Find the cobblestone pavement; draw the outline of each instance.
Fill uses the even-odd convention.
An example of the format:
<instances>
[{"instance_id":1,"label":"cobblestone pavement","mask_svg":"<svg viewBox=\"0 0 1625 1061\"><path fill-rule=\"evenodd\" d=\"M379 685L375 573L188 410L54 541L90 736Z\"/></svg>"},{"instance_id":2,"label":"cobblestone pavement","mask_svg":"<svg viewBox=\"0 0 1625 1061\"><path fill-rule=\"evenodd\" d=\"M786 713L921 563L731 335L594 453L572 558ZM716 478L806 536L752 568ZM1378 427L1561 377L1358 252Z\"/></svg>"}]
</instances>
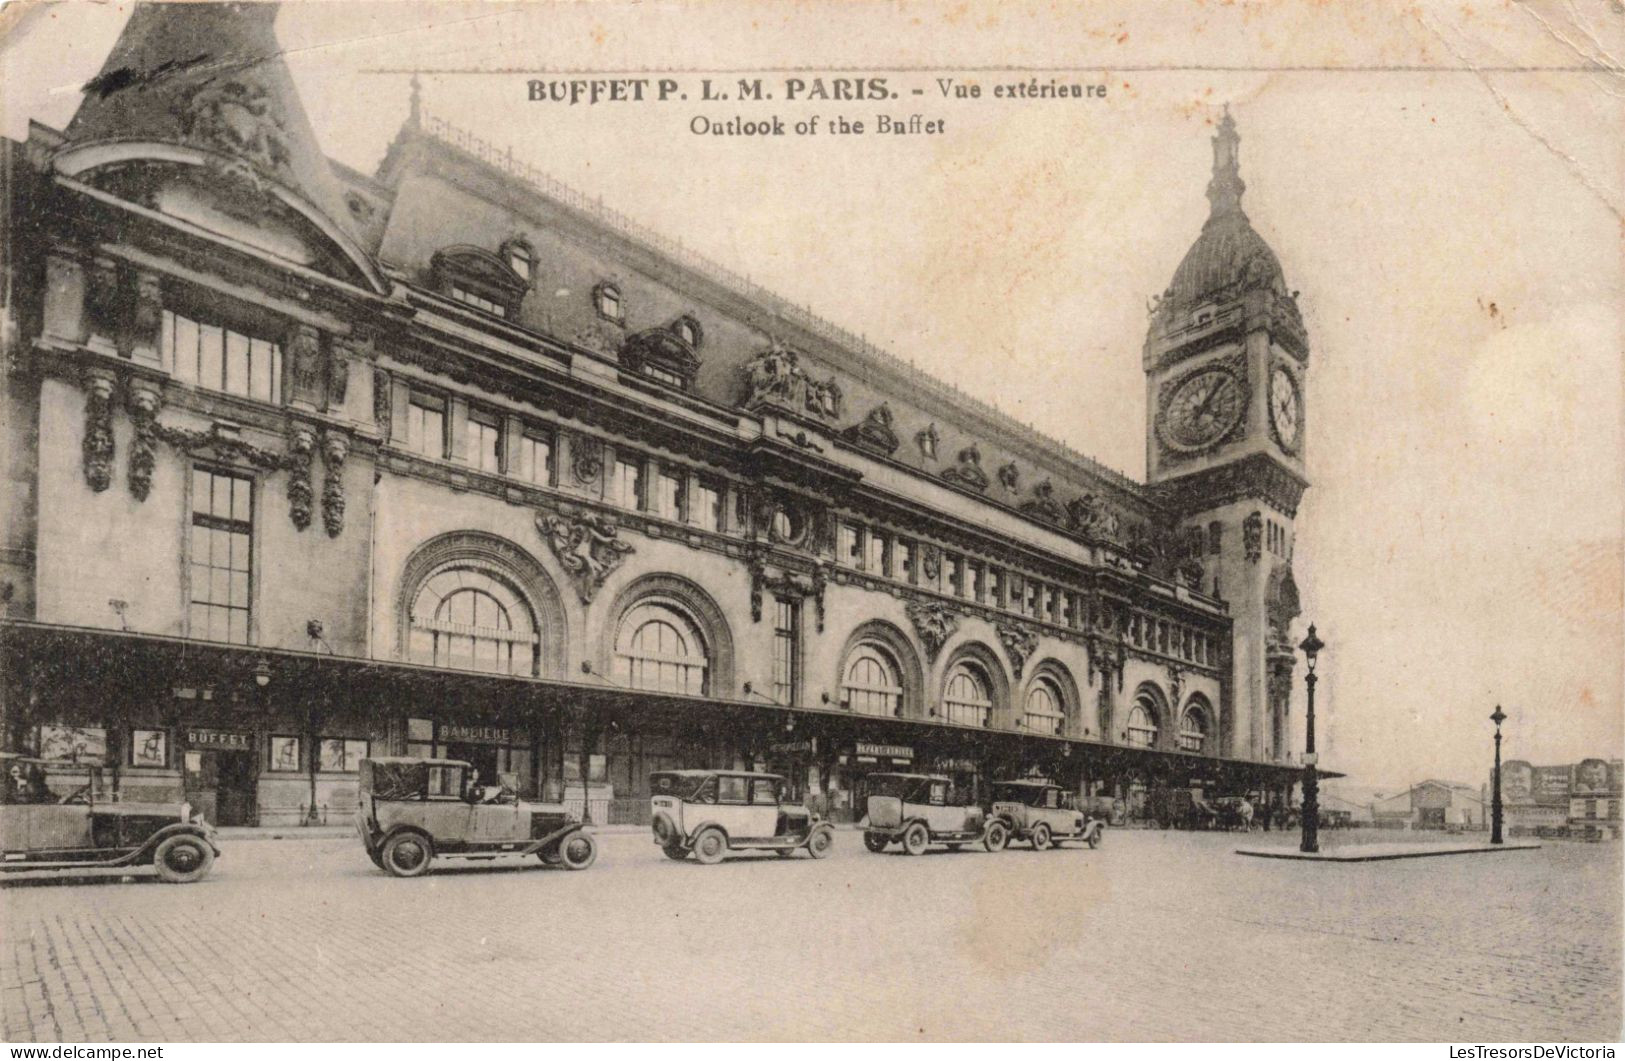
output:
<instances>
[{"instance_id":1,"label":"cobblestone pavement","mask_svg":"<svg viewBox=\"0 0 1625 1061\"><path fill-rule=\"evenodd\" d=\"M0 892L0 984L7 1041L181 1040L814 1039L1447 1040L1457 1042L1618 1039L1621 1029L1620 846L1553 843L1539 851L1359 864L1305 864L1235 856L1236 837L1114 830L1100 850L873 856L847 831L829 861L748 856L713 867L667 862L642 834L605 834L598 864L584 873L482 864L399 881L374 869L355 840L236 842L201 884L14 878Z\"/></svg>"}]
</instances>

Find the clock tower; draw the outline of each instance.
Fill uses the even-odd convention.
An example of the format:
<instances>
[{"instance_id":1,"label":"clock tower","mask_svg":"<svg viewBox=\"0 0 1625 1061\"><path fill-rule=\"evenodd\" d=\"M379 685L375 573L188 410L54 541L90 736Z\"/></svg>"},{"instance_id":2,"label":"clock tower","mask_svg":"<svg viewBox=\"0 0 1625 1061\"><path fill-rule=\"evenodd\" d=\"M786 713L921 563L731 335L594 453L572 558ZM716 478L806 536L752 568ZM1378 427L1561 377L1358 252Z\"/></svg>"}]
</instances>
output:
<instances>
[{"instance_id":1,"label":"clock tower","mask_svg":"<svg viewBox=\"0 0 1625 1061\"><path fill-rule=\"evenodd\" d=\"M1229 602L1234 625L1228 717L1220 737L1224 755L1278 761L1291 755L1287 740L1293 657L1289 625L1298 612L1298 594L1292 571L1293 523L1305 487L1307 339L1294 292L1287 289L1277 257L1252 226L1240 203L1245 187L1239 172L1239 135L1227 110L1213 139L1213 170L1207 193L1212 209L1201 233L1179 265L1167 290L1155 302L1142 358L1147 380L1147 481L1183 527L1201 530L1205 590Z\"/></svg>"}]
</instances>

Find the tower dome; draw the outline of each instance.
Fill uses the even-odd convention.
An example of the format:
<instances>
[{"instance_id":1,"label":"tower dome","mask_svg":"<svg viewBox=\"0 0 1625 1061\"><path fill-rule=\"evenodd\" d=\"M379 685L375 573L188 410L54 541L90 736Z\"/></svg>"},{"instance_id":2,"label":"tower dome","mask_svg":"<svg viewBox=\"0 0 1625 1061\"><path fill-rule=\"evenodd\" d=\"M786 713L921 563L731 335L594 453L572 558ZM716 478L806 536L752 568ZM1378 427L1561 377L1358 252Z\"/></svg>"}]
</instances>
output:
<instances>
[{"instance_id":1,"label":"tower dome","mask_svg":"<svg viewBox=\"0 0 1625 1061\"><path fill-rule=\"evenodd\" d=\"M1245 185L1239 174L1239 140L1234 121L1226 110L1213 139L1214 155L1213 173L1207 191L1212 207L1202 232L1182 260L1158 306L1165 315L1185 312L1203 304L1228 300L1247 290L1266 290L1283 297L1288 295L1279 259L1252 226L1240 204Z\"/></svg>"}]
</instances>

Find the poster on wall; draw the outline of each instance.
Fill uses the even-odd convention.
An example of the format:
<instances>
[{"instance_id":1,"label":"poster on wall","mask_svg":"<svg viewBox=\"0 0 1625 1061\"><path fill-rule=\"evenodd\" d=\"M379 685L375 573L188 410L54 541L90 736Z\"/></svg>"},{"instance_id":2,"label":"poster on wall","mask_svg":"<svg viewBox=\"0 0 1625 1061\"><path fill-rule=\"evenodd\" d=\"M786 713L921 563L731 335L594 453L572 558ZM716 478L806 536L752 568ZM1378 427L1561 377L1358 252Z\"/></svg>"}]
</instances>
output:
<instances>
[{"instance_id":1,"label":"poster on wall","mask_svg":"<svg viewBox=\"0 0 1625 1061\"><path fill-rule=\"evenodd\" d=\"M1534 767L1534 784L1536 799L1541 802L1566 800L1570 796L1571 786L1571 766L1563 766Z\"/></svg>"},{"instance_id":2,"label":"poster on wall","mask_svg":"<svg viewBox=\"0 0 1625 1061\"><path fill-rule=\"evenodd\" d=\"M37 740L38 754L43 759L64 761L97 763L104 762L106 751L106 730L102 728L43 725L38 728Z\"/></svg>"},{"instance_id":3,"label":"poster on wall","mask_svg":"<svg viewBox=\"0 0 1625 1061\"><path fill-rule=\"evenodd\" d=\"M131 765L135 767L152 767L161 768L167 766L167 733L162 730L133 730L131 736Z\"/></svg>"},{"instance_id":4,"label":"poster on wall","mask_svg":"<svg viewBox=\"0 0 1625 1061\"><path fill-rule=\"evenodd\" d=\"M269 741L269 770L280 772L296 772L300 769L299 738L292 736L270 736Z\"/></svg>"}]
</instances>

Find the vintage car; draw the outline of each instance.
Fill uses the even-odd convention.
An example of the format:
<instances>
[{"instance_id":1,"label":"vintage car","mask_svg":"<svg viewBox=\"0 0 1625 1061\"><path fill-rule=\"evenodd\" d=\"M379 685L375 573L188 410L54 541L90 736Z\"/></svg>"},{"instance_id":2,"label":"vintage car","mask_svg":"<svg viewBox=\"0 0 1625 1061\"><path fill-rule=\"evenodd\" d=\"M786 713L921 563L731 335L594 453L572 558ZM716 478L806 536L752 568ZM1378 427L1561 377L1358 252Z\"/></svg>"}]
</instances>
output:
<instances>
[{"instance_id":1,"label":"vintage car","mask_svg":"<svg viewBox=\"0 0 1625 1061\"><path fill-rule=\"evenodd\" d=\"M0 757L5 773L5 795L0 807L0 870L56 870L153 865L161 879L173 883L190 883L205 877L219 852L215 830L185 802L108 801L103 796L100 766L39 760L4 753ZM48 774L59 784L66 777L73 786L64 791L51 789L46 782Z\"/></svg>"},{"instance_id":2,"label":"vintage car","mask_svg":"<svg viewBox=\"0 0 1625 1061\"><path fill-rule=\"evenodd\" d=\"M729 851L762 850L786 857L803 848L815 860L828 856L834 841L833 826L799 804L783 802L785 779L777 775L738 771L702 770L677 770L650 774L653 841L673 860L683 860L690 852L701 864L717 864Z\"/></svg>"},{"instance_id":3,"label":"vintage car","mask_svg":"<svg viewBox=\"0 0 1625 1061\"><path fill-rule=\"evenodd\" d=\"M1044 850L1067 841L1086 842L1090 848L1099 847L1105 823L1080 809L1074 796L1057 785L1042 781L1021 780L994 783L992 814L1004 823L1012 839L1029 842L1034 850Z\"/></svg>"},{"instance_id":4,"label":"vintage car","mask_svg":"<svg viewBox=\"0 0 1625 1061\"><path fill-rule=\"evenodd\" d=\"M507 786L478 786L471 763L459 760L410 758L373 758L361 760L356 826L371 861L396 877L415 877L427 872L435 857L485 861L504 856L536 856L544 864L582 871L594 863L597 852L596 840L580 821L560 804L529 803L516 798Z\"/></svg>"},{"instance_id":5,"label":"vintage car","mask_svg":"<svg viewBox=\"0 0 1625 1061\"><path fill-rule=\"evenodd\" d=\"M1008 841L1008 829L1002 820L988 816L966 795L954 791L951 780L940 775L870 774L867 779L865 847L878 854L896 841L907 855L921 855L933 842L957 850L969 843L981 843L990 853L1002 850Z\"/></svg>"}]
</instances>

